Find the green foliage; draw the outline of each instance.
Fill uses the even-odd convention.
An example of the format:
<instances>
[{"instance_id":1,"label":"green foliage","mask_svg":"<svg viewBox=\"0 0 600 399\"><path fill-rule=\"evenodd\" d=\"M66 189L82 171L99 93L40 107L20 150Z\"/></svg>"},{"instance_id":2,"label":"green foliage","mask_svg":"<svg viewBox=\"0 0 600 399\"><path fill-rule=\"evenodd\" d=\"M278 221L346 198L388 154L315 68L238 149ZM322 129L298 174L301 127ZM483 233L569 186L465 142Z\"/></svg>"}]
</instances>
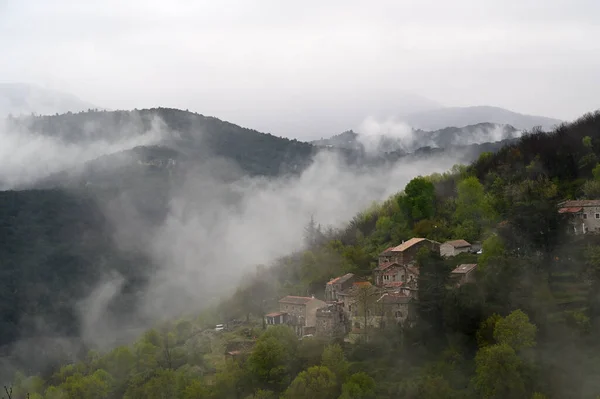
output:
<instances>
[{"instance_id":1,"label":"green foliage","mask_svg":"<svg viewBox=\"0 0 600 399\"><path fill-rule=\"evenodd\" d=\"M322 366L314 366L304 371L302 371L293 381L282 397L285 399L334 399L336 396L335 392L337 383L335 375L326 367Z\"/></svg>"},{"instance_id":2,"label":"green foliage","mask_svg":"<svg viewBox=\"0 0 600 399\"><path fill-rule=\"evenodd\" d=\"M476 373L473 382L481 398L490 399L514 398L527 398L524 380L520 373L522 362L515 352L513 348L506 344L496 344L498 345L486 346L479 350L475 358L476 368Z\"/></svg>"},{"instance_id":3,"label":"green foliage","mask_svg":"<svg viewBox=\"0 0 600 399\"><path fill-rule=\"evenodd\" d=\"M376 396L375 390L376 386L374 379L364 372L359 372L350 376L342 386L342 392L339 399L374 399Z\"/></svg>"},{"instance_id":4,"label":"green foliage","mask_svg":"<svg viewBox=\"0 0 600 399\"><path fill-rule=\"evenodd\" d=\"M492 235L483 242L482 247L482 254L479 259L479 263L478 264L481 269L486 269L488 262L492 259L500 257L504 254L505 249L503 241L500 237L496 235Z\"/></svg>"},{"instance_id":5,"label":"green foliage","mask_svg":"<svg viewBox=\"0 0 600 399\"><path fill-rule=\"evenodd\" d=\"M324 350L322 356L322 360L321 364L328 369L333 372L337 379L340 382L345 380L349 369L349 364L346 359L343 350L339 344L333 344L327 346Z\"/></svg>"},{"instance_id":6,"label":"green foliage","mask_svg":"<svg viewBox=\"0 0 600 399\"><path fill-rule=\"evenodd\" d=\"M428 219L433 217L435 212L435 189L434 184L422 177L418 177L411 180L406 186L404 191L405 196L400 198L400 203L401 207L410 220L417 221L424 219Z\"/></svg>"},{"instance_id":7,"label":"green foliage","mask_svg":"<svg viewBox=\"0 0 600 399\"><path fill-rule=\"evenodd\" d=\"M504 318L497 320L494 330L494 339L500 344L505 344L517 351L535 346L536 342L535 338L537 330L537 327L530 322L529 318L524 312L519 309L517 309Z\"/></svg>"},{"instance_id":8,"label":"green foliage","mask_svg":"<svg viewBox=\"0 0 600 399\"><path fill-rule=\"evenodd\" d=\"M477 342L479 347L481 348L492 345L497 343L494 337L494 332L498 321L502 320L501 316L495 313L494 313L483 322L482 323L476 334Z\"/></svg>"},{"instance_id":9,"label":"green foliage","mask_svg":"<svg viewBox=\"0 0 600 399\"><path fill-rule=\"evenodd\" d=\"M456 210L454 216L457 226L456 236L462 237L468 240L475 240L479 238L483 229L489 225L496 217L490 202L491 202L485 194L483 186L476 177L471 176L459 182L457 188Z\"/></svg>"},{"instance_id":10,"label":"green foliage","mask_svg":"<svg viewBox=\"0 0 600 399\"><path fill-rule=\"evenodd\" d=\"M252 377L258 384L261 388L268 389L275 391L280 391L290 382L290 376L295 369L295 365L297 353L298 339L292 330L286 326L273 326L266 331L258 340L248 360L248 369Z\"/></svg>"}]
</instances>

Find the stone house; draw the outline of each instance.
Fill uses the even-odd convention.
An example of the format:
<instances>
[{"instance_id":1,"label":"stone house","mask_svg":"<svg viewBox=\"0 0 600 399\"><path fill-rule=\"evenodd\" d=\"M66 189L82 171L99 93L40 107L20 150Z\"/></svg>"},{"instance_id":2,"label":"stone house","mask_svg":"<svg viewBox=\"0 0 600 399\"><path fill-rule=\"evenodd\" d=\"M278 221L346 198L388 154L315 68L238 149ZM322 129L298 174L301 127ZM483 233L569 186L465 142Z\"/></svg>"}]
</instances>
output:
<instances>
[{"instance_id":1,"label":"stone house","mask_svg":"<svg viewBox=\"0 0 600 399\"><path fill-rule=\"evenodd\" d=\"M445 242L440 245L440 255L445 257L449 257L458 255L458 254L471 251L472 245L468 242L462 239L454 240Z\"/></svg>"},{"instance_id":2,"label":"stone house","mask_svg":"<svg viewBox=\"0 0 600 399\"><path fill-rule=\"evenodd\" d=\"M315 335L323 337L340 337L346 335L348 320L344 312L342 302L334 302L332 303L328 303L325 307L317 309L316 316L316 328Z\"/></svg>"},{"instance_id":3,"label":"stone house","mask_svg":"<svg viewBox=\"0 0 600 399\"><path fill-rule=\"evenodd\" d=\"M568 217L570 226L569 231L575 234L584 234L592 232L600 232L600 200L575 200L571 201L564 201L558 204L559 208L557 212Z\"/></svg>"},{"instance_id":4,"label":"stone house","mask_svg":"<svg viewBox=\"0 0 600 399\"><path fill-rule=\"evenodd\" d=\"M325 301L329 302L332 301L338 301L339 299L337 294L351 287L355 280L355 274L349 273L342 276L332 279L326 284L325 291Z\"/></svg>"},{"instance_id":5,"label":"stone house","mask_svg":"<svg viewBox=\"0 0 600 399\"><path fill-rule=\"evenodd\" d=\"M323 301L312 297L287 296L279 300L280 312L287 313L287 324L293 327L297 334L301 336L305 334L307 330L312 330L316 325L316 312L318 308L322 308L327 304Z\"/></svg>"},{"instance_id":6,"label":"stone house","mask_svg":"<svg viewBox=\"0 0 600 399\"><path fill-rule=\"evenodd\" d=\"M402 283L402 285L410 287L415 285L415 289L418 281L419 272L417 267L410 265L401 265L395 262L383 265L380 269L375 272L375 285L382 287L390 287L397 283Z\"/></svg>"},{"instance_id":7,"label":"stone house","mask_svg":"<svg viewBox=\"0 0 600 399\"><path fill-rule=\"evenodd\" d=\"M374 270L374 278L377 285L383 284L383 272L391 265L395 263L399 265L408 265L415 262L418 251L422 248L426 247L435 252L439 252L441 243L423 238L411 238L411 239L395 247L391 247L380 253L377 266Z\"/></svg>"},{"instance_id":8,"label":"stone house","mask_svg":"<svg viewBox=\"0 0 600 399\"><path fill-rule=\"evenodd\" d=\"M410 296L400 292L386 292L377 300L381 305L381 318L380 323L382 328L396 324L404 325L407 321L411 321L413 318L413 313L412 304L413 298Z\"/></svg>"},{"instance_id":9,"label":"stone house","mask_svg":"<svg viewBox=\"0 0 600 399\"><path fill-rule=\"evenodd\" d=\"M461 264L452 271L450 276L451 280L455 286L459 286L463 284L470 283L475 283L475 272L478 264Z\"/></svg>"},{"instance_id":10,"label":"stone house","mask_svg":"<svg viewBox=\"0 0 600 399\"><path fill-rule=\"evenodd\" d=\"M286 312L271 312L273 313L266 314L265 316L266 326L273 325L288 324L289 318L289 314Z\"/></svg>"}]
</instances>

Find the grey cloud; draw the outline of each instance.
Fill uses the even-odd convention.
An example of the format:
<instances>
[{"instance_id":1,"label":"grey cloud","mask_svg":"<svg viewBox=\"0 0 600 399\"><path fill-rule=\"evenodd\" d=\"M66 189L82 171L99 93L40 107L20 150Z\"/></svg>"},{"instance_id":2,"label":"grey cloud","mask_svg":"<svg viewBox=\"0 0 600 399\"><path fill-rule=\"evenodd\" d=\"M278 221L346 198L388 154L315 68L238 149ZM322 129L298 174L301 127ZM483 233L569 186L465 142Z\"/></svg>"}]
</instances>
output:
<instances>
[{"instance_id":1,"label":"grey cloud","mask_svg":"<svg viewBox=\"0 0 600 399\"><path fill-rule=\"evenodd\" d=\"M356 126L343 120L355 117L360 121L373 112L367 109L374 99L393 105L396 92L415 92L449 106L495 105L521 112L571 119L598 106L596 96L600 83L600 46L595 38L600 36L596 15L600 14L600 3L590 0L544 2L540 0L485 1L463 0L451 3L438 0L412 1L346 1L285 3L268 0L253 2L230 0L221 2L193 1L93 1L73 3L68 1L11 0L0 18L0 44L11 61L0 66L0 74L13 81L33 81L69 91L93 103L110 108L137 108L161 105L186 108L278 134L309 137L338 132ZM314 110L331 111L329 119Z\"/></svg>"}]
</instances>

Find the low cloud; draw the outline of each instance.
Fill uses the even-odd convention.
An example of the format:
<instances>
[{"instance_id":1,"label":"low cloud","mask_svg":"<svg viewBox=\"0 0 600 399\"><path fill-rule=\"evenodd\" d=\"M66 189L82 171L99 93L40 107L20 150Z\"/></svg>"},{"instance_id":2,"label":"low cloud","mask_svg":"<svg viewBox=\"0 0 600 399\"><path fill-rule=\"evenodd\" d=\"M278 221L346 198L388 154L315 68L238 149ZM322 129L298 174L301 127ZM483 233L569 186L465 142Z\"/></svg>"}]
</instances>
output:
<instances>
[{"instance_id":1,"label":"low cloud","mask_svg":"<svg viewBox=\"0 0 600 399\"><path fill-rule=\"evenodd\" d=\"M227 184L222 178L223 170L229 168L232 175L237 173L235 166L221 160L218 168L206 165L188 176L182 188L172 193L168 218L155 233L148 251L160 267L144 293L139 320L170 318L182 313L197 311L226 296L238 285L244 273L249 272L258 264L268 264L280 257L303 248L303 229L311 216L324 226L342 227L354 216L369 205L403 189L406 183L415 176L448 170L456 161L452 158L446 158L399 163L374 170L351 169L332 154L323 152L316 157L312 165L298 177L273 179L255 178L243 178ZM97 331L92 327L88 331Z\"/></svg>"},{"instance_id":2,"label":"low cloud","mask_svg":"<svg viewBox=\"0 0 600 399\"><path fill-rule=\"evenodd\" d=\"M137 146L154 144L159 142L165 133L164 123L156 117L152 122L150 129L144 131L141 126L134 124L128 125L113 134L113 140L94 136L93 132L98 127L93 123L87 123L81 132L81 140L72 141L57 134L52 136L46 132L42 133L29 128L18 129L10 125L7 120L0 121L0 190L14 189L31 184L54 173L72 169L101 156L133 148Z\"/></svg>"}]
</instances>

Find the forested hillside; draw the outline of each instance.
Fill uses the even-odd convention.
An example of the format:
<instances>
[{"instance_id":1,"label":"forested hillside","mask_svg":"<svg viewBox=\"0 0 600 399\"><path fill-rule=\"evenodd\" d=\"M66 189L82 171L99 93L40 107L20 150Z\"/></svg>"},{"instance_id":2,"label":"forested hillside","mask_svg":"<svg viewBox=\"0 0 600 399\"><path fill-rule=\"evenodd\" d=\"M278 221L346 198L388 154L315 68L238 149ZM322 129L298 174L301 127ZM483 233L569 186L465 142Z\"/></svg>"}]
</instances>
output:
<instances>
[{"instance_id":1,"label":"forested hillside","mask_svg":"<svg viewBox=\"0 0 600 399\"><path fill-rule=\"evenodd\" d=\"M0 274L5 277L0 282L0 317L3 333L0 339L0 353L19 366L42 365L42 357L33 360L27 353L22 360L21 350L13 351L10 345L19 340L28 339L26 347L37 348L43 345L33 338L65 338L79 342L82 317L78 305L102 279L115 273L126 281L108 308L116 319L133 317L138 298L155 266L147 254L152 234L164 222L173 193L186 186L186 177L210 170L211 178L226 183L256 175L271 178L301 173L312 161L317 148L309 144L261 133L212 118L185 111L159 108L132 112L120 111L111 112L99 111L10 119L7 123L13 131L54 138L82 149L97 142L110 142L160 132L155 143L111 153L40 179L20 190L0 191L0 235L3 239L0 260ZM350 151L339 153L349 168L374 167L391 167L399 160L410 161L448 156L460 162L476 159L483 151L497 151L504 143L488 143L479 145L447 148L422 148L412 154L392 153L366 161L364 154ZM116 225L132 227L126 241L118 234ZM63 357L77 356L79 349L68 348ZM63 349L45 352L50 355ZM39 150L56 151L45 147Z\"/></svg>"},{"instance_id":2,"label":"forested hillside","mask_svg":"<svg viewBox=\"0 0 600 399\"><path fill-rule=\"evenodd\" d=\"M557 202L570 198L598 198L600 194L600 112L548 133L534 132L494 154L486 153L468 167L457 167L443 175L416 177L400 193L358 215L346 228L338 231L311 224L306 229L307 249L279 260L268 268L249 272L244 285L230 298L194 319L178 320L149 331L133 345L120 347L106 354L90 352L87 359L36 377L15 376L13 398L30 391L31 397L62 398L100 397L129 398L313 398L596 398L600 393L600 347L595 337L599 331L600 239L596 234L569 236L567 222L557 211ZM419 298L416 304L417 323L413 326L391 326L371 330L355 343L308 338L299 341L288 327L272 327L263 331L262 317L282 295L319 294L330 278L350 271L369 279L378 252L415 235L441 241L460 238L483 243L483 254L443 259L436 253L422 251L419 255ZM457 263L477 263L476 281L457 288L449 284L449 273ZM229 332L215 332L213 328L217 322L229 322Z\"/></svg>"}]
</instances>

